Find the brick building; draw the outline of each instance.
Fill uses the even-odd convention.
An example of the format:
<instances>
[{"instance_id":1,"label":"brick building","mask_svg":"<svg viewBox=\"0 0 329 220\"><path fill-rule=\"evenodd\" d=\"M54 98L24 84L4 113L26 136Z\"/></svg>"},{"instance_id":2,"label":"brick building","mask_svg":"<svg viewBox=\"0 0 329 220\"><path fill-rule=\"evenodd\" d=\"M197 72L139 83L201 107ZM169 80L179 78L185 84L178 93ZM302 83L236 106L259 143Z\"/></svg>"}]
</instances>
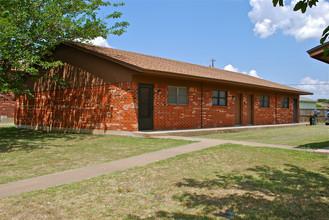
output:
<instances>
[{"instance_id":1,"label":"brick building","mask_svg":"<svg viewBox=\"0 0 329 220\"><path fill-rule=\"evenodd\" d=\"M0 94L0 116L5 116L9 119L10 118L14 118L15 109L15 105L14 96L13 94Z\"/></svg>"},{"instance_id":2,"label":"brick building","mask_svg":"<svg viewBox=\"0 0 329 220\"><path fill-rule=\"evenodd\" d=\"M86 132L123 131L156 130L217 127L240 125L254 125L284 123L293 123L299 121L299 110L298 105L299 95L312 94L307 92L243 74L161 58L109 48L84 44L62 44L54 51L54 57L63 61L64 66L53 70L48 74L60 74L70 83L69 87L61 88L57 85L44 79L30 85L35 95L34 100L24 96L17 99L16 114L16 126L21 127Z\"/></svg>"}]
</instances>

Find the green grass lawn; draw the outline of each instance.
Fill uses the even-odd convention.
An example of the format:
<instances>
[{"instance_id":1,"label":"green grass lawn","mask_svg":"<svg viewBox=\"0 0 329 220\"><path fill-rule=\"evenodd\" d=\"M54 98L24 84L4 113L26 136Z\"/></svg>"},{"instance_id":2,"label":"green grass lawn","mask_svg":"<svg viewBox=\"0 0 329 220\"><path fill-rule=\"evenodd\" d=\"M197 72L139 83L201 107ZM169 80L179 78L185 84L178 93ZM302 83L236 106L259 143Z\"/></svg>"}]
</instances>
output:
<instances>
[{"instance_id":1,"label":"green grass lawn","mask_svg":"<svg viewBox=\"0 0 329 220\"><path fill-rule=\"evenodd\" d=\"M0 218L7 219L106 219L213 219L217 217L228 217L232 219L328 219L329 213L329 157L311 153L280 149L274 149L227 144L200 151L194 152L158 162L70 184L27 193L17 196L0 199ZM228 211L235 212L233 217L224 214Z\"/></svg>"},{"instance_id":2,"label":"green grass lawn","mask_svg":"<svg viewBox=\"0 0 329 220\"><path fill-rule=\"evenodd\" d=\"M278 144L296 146L304 147L309 148L322 148L329 147L329 126L321 125L315 126L303 126L282 128L278 128L257 130L244 131L240 132L215 134L200 136L199 137L219 139L232 140L246 141L263 143L274 144Z\"/></svg>"},{"instance_id":3,"label":"green grass lawn","mask_svg":"<svg viewBox=\"0 0 329 220\"><path fill-rule=\"evenodd\" d=\"M119 136L101 135L75 134L53 133L48 133L41 131L36 131L21 129L17 129L13 127L0 127L0 183L5 183L27 178L84 166L111 161L132 156L191 143L191 142L179 140L149 139L136 138Z\"/></svg>"}]
</instances>

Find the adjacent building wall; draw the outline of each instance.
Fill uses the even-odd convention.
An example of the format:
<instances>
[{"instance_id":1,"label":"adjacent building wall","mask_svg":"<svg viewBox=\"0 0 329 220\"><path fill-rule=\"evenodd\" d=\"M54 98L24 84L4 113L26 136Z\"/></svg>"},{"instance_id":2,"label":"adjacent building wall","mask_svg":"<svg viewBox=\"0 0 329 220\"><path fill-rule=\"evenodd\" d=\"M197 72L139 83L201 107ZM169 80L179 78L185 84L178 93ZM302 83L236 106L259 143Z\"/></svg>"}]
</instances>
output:
<instances>
[{"instance_id":1,"label":"adjacent building wall","mask_svg":"<svg viewBox=\"0 0 329 220\"><path fill-rule=\"evenodd\" d=\"M15 109L15 105L14 96L13 94L0 94L0 116L7 116L7 118L14 118Z\"/></svg>"},{"instance_id":2,"label":"adjacent building wall","mask_svg":"<svg viewBox=\"0 0 329 220\"><path fill-rule=\"evenodd\" d=\"M308 101L301 101L300 99L299 104L300 102L299 107L301 109L315 109L316 107L316 101L312 102Z\"/></svg>"}]
</instances>

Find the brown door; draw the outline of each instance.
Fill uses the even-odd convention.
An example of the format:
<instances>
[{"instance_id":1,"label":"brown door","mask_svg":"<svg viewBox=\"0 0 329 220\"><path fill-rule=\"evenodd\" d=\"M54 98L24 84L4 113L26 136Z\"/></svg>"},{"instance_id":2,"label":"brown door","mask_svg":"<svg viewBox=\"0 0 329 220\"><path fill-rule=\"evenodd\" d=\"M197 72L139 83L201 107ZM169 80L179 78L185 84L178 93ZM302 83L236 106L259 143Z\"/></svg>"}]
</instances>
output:
<instances>
[{"instance_id":1,"label":"brown door","mask_svg":"<svg viewBox=\"0 0 329 220\"><path fill-rule=\"evenodd\" d=\"M139 100L138 107L139 107L138 111L139 115L138 113L139 130L153 130L153 85L145 84L139 84L138 90Z\"/></svg>"},{"instance_id":2,"label":"brown door","mask_svg":"<svg viewBox=\"0 0 329 220\"><path fill-rule=\"evenodd\" d=\"M254 107L253 99L253 95L248 95L247 98L247 124L252 125L253 123L253 105Z\"/></svg>"},{"instance_id":3,"label":"brown door","mask_svg":"<svg viewBox=\"0 0 329 220\"><path fill-rule=\"evenodd\" d=\"M235 124L237 125L241 125L241 106L242 108L241 101L241 94L236 94L235 99Z\"/></svg>"}]
</instances>

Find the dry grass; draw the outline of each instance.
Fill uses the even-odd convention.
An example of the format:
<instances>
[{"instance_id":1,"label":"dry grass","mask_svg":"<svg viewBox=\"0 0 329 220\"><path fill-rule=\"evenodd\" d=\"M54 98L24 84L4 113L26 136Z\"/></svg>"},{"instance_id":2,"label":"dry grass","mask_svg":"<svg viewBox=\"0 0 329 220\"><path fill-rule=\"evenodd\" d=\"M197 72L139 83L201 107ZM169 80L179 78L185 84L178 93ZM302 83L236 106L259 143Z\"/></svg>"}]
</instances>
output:
<instances>
[{"instance_id":1,"label":"dry grass","mask_svg":"<svg viewBox=\"0 0 329 220\"><path fill-rule=\"evenodd\" d=\"M329 126L321 125L315 126L304 126L281 128L266 129L245 131L232 133L213 134L209 135L199 136L200 137L217 139L232 140L248 141L253 142L273 144L280 144L284 145L299 146L305 148L324 148L329 147Z\"/></svg>"},{"instance_id":2,"label":"dry grass","mask_svg":"<svg viewBox=\"0 0 329 220\"><path fill-rule=\"evenodd\" d=\"M190 143L189 141L173 140L147 139L117 136L103 135L70 134L58 133L47 133L40 131L36 131L20 129L16 129L12 127L0 127L0 183L4 183L60 171L124 158L145 153L178 146Z\"/></svg>"},{"instance_id":3,"label":"dry grass","mask_svg":"<svg viewBox=\"0 0 329 220\"><path fill-rule=\"evenodd\" d=\"M166 160L75 183L33 192L0 200L0 219L43 219L47 218L56 219L186 219L213 219L218 216L227 217L226 210L235 212L233 219L327 219L329 215L329 191L329 161L327 156L316 155L311 153L279 149L259 148L227 144L212 148L179 156Z\"/></svg>"}]
</instances>

